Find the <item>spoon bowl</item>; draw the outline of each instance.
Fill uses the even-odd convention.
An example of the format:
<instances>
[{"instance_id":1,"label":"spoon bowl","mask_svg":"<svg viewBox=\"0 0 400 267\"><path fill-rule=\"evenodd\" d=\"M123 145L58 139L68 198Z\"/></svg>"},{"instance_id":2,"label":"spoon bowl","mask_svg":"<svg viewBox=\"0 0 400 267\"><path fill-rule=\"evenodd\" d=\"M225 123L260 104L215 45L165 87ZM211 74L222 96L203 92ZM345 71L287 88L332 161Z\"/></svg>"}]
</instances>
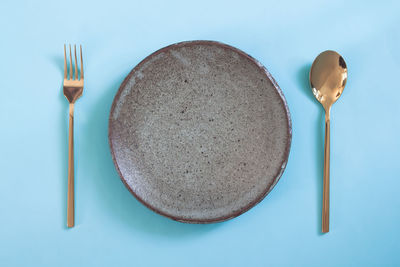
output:
<instances>
[{"instance_id":1,"label":"spoon bowl","mask_svg":"<svg viewBox=\"0 0 400 267\"><path fill-rule=\"evenodd\" d=\"M346 84L347 78L347 67L345 62L342 56L334 51L329 50L324 52L323 52L317 56L312 65L310 73L310 82L313 93L316 98L323 106L326 111L328 111L332 105L341 95Z\"/></svg>"}]
</instances>

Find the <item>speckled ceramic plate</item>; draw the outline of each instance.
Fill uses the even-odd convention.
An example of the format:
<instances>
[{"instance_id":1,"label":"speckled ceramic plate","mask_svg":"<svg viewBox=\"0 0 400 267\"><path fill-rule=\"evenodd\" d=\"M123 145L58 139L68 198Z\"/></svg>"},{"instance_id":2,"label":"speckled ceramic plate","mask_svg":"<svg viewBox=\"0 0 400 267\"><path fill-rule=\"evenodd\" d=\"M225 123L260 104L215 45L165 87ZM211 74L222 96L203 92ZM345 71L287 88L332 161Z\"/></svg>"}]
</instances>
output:
<instances>
[{"instance_id":1,"label":"speckled ceramic plate","mask_svg":"<svg viewBox=\"0 0 400 267\"><path fill-rule=\"evenodd\" d=\"M193 223L207 223L223 221L238 216L260 202L275 185L284 171L288 158L291 140L291 125L289 111L282 92L267 70L257 61L240 50L224 44L208 41L193 41L175 44L161 49L147 57L132 70L120 87L112 105L109 121L109 139L113 160L123 182L133 195L146 206L158 213L178 221Z\"/></svg>"}]
</instances>

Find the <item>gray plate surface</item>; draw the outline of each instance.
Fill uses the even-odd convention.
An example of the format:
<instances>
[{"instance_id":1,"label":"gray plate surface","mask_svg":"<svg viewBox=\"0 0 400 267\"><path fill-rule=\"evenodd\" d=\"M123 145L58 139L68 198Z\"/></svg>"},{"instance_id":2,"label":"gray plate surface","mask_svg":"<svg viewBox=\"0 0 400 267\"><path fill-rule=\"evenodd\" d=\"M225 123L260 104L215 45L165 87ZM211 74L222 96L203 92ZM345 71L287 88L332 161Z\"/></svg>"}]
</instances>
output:
<instances>
[{"instance_id":1,"label":"gray plate surface","mask_svg":"<svg viewBox=\"0 0 400 267\"><path fill-rule=\"evenodd\" d=\"M109 140L113 159L118 172L123 182L136 198L148 207L158 213L178 221L193 223L208 223L222 221L238 216L260 202L275 185L284 171L288 158L291 140L291 122L288 108L282 92L267 70L257 61L240 50L224 44L208 41L193 41L175 44L164 48L150 55L135 67L126 78L119 89L112 106L109 121Z\"/></svg>"}]
</instances>

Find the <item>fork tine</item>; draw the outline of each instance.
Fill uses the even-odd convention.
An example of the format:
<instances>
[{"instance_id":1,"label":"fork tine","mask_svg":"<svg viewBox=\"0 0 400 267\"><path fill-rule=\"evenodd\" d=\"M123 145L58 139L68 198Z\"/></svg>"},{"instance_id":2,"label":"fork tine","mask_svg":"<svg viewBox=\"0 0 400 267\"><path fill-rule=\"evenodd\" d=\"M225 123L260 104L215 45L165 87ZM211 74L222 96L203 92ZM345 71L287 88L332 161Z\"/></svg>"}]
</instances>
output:
<instances>
[{"instance_id":1,"label":"fork tine","mask_svg":"<svg viewBox=\"0 0 400 267\"><path fill-rule=\"evenodd\" d=\"M76 45L74 45L74 49L75 65L75 80L78 80L78 69L77 56L76 49Z\"/></svg>"},{"instance_id":2,"label":"fork tine","mask_svg":"<svg viewBox=\"0 0 400 267\"><path fill-rule=\"evenodd\" d=\"M84 77L83 65L82 50L82 45L80 45L80 56L81 66L80 75L81 73L80 77L81 81Z\"/></svg>"},{"instance_id":3,"label":"fork tine","mask_svg":"<svg viewBox=\"0 0 400 267\"><path fill-rule=\"evenodd\" d=\"M67 71L68 73L67 69L67 65L66 52L66 46L64 43L64 79L67 79Z\"/></svg>"},{"instance_id":4,"label":"fork tine","mask_svg":"<svg viewBox=\"0 0 400 267\"><path fill-rule=\"evenodd\" d=\"M73 78L73 73L72 62L72 58L71 45L69 45L70 59L70 76L69 74L71 81Z\"/></svg>"}]
</instances>

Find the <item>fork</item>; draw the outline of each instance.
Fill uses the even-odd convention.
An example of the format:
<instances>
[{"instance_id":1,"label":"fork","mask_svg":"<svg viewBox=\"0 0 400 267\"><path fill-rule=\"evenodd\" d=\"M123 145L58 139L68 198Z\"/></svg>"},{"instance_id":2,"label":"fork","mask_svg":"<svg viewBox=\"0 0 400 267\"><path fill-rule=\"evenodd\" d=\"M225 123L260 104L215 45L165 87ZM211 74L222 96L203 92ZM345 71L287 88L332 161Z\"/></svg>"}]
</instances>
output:
<instances>
[{"instance_id":1,"label":"fork","mask_svg":"<svg viewBox=\"0 0 400 267\"><path fill-rule=\"evenodd\" d=\"M82 46L80 46L80 77L78 80L78 66L76 49L76 45L74 45L74 56L75 60L74 73L73 72L73 67L71 45L69 45L69 75L68 77L67 58L66 45L64 45L64 71L63 92L65 96L69 102L69 122L68 163L68 186L67 209L67 227L74 227L74 133L73 129L74 123L74 105L76 100L81 96L83 92L84 80L83 67L82 50Z\"/></svg>"}]
</instances>

